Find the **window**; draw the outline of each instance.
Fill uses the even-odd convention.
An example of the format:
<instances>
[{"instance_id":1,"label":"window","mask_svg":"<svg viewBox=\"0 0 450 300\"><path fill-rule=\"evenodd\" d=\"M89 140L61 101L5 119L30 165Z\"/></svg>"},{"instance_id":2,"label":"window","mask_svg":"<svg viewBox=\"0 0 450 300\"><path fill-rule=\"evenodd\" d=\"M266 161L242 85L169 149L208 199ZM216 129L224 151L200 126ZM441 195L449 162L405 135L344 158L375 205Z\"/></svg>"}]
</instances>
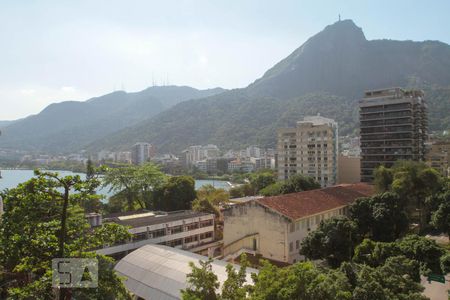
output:
<instances>
[{"instance_id":1,"label":"window","mask_svg":"<svg viewBox=\"0 0 450 300\"><path fill-rule=\"evenodd\" d=\"M296 240L296 249L299 249L299 244L300 244L299 240Z\"/></svg>"},{"instance_id":2,"label":"window","mask_svg":"<svg viewBox=\"0 0 450 300\"><path fill-rule=\"evenodd\" d=\"M200 222L200 226L201 228L211 226L213 225L213 221L211 218L210 220L202 221Z\"/></svg>"},{"instance_id":3,"label":"window","mask_svg":"<svg viewBox=\"0 0 450 300\"><path fill-rule=\"evenodd\" d=\"M175 227L171 227L170 230L171 234L174 234L179 233L183 231L183 227L181 226L173 226Z\"/></svg>"},{"instance_id":4,"label":"window","mask_svg":"<svg viewBox=\"0 0 450 300\"><path fill-rule=\"evenodd\" d=\"M187 224L185 228L187 228L184 230L188 231L196 229L199 227L199 223L195 222L197 223L193 223Z\"/></svg>"},{"instance_id":5,"label":"window","mask_svg":"<svg viewBox=\"0 0 450 300\"><path fill-rule=\"evenodd\" d=\"M316 225L319 225L320 221L320 216L318 215L316 216L315 217L316 221Z\"/></svg>"},{"instance_id":6,"label":"window","mask_svg":"<svg viewBox=\"0 0 450 300\"><path fill-rule=\"evenodd\" d=\"M293 242L290 242L289 247L289 251L292 252L293 252L294 248L293 247Z\"/></svg>"},{"instance_id":7,"label":"window","mask_svg":"<svg viewBox=\"0 0 450 300\"><path fill-rule=\"evenodd\" d=\"M212 232L205 232L207 233L200 234L200 240L207 239L207 238L211 238L212 236Z\"/></svg>"}]
</instances>

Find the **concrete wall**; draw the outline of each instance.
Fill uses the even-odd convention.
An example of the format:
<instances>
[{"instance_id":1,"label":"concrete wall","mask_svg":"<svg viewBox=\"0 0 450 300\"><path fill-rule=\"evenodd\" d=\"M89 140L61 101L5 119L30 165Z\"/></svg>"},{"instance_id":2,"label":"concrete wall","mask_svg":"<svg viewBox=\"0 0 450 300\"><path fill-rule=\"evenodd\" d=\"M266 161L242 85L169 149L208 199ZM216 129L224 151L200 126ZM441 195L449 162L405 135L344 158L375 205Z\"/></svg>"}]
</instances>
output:
<instances>
[{"instance_id":1,"label":"concrete wall","mask_svg":"<svg viewBox=\"0 0 450 300\"><path fill-rule=\"evenodd\" d=\"M361 181L360 168L360 157L351 157L339 155L338 162L339 160L338 167L338 184L347 183L357 183Z\"/></svg>"},{"instance_id":2,"label":"concrete wall","mask_svg":"<svg viewBox=\"0 0 450 300\"><path fill-rule=\"evenodd\" d=\"M286 245L288 222L286 218L261 206L254 201L250 201L243 204L235 205L224 211L224 256L231 254L241 247L253 249L253 238L248 238L253 235L259 234L259 238L255 237L257 240L257 253L267 258L279 261L287 261L288 257Z\"/></svg>"}]
</instances>

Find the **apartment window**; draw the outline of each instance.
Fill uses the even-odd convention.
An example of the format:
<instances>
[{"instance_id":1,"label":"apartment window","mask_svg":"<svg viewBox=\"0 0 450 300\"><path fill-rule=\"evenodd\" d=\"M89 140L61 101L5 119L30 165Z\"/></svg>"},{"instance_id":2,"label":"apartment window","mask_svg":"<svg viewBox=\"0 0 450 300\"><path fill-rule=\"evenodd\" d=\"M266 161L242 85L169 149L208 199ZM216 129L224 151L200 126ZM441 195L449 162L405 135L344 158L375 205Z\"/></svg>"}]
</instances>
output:
<instances>
[{"instance_id":1,"label":"apartment window","mask_svg":"<svg viewBox=\"0 0 450 300\"><path fill-rule=\"evenodd\" d=\"M293 242L290 242L289 247L289 251L292 252L293 252L294 248L293 247Z\"/></svg>"},{"instance_id":2,"label":"apartment window","mask_svg":"<svg viewBox=\"0 0 450 300\"><path fill-rule=\"evenodd\" d=\"M319 225L320 221L320 217L318 214L316 217L315 215L316 224Z\"/></svg>"},{"instance_id":3,"label":"apartment window","mask_svg":"<svg viewBox=\"0 0 450 300\"><path fill-rule=\"evenodd\" d=\"M296 240L296 249L299 249L300 241L298 240Z\"/></svg>"},{"instance_id":4,"label":"apartment window","mask_svg":"<svg viewBox=\"0 0 450 300\"><path fill-rule=\"evenodd\" d=\"M290 225L290 232L294 232L295 230L295 225L296 224L292 223Z\"/></svg>"}]
</instances>

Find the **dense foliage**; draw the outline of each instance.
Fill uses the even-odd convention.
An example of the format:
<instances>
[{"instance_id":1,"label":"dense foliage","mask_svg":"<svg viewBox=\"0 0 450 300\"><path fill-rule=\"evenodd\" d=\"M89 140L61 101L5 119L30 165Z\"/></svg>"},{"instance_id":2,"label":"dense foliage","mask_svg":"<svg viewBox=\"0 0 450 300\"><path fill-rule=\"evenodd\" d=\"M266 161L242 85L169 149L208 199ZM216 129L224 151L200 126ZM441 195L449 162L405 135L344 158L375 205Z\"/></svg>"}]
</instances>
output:
<instances>
[{"instance_id":1,"label":"dense foliage","mask_svg":"<svg viewBox=\"0 0 450 300\"><path fill-rule=\"evenodd\" d=\"M312 177L305 176L300 174L297 174L292 176L285 180L281 180L274 183L265 187L259 191L261 195L268 196L274 196L278 195L298 192L321 188L320 187L320 184Z\"/></svg>"},{"instance_id":2,"label":"dense foliage","mask_svg":"<svg viewBox=\"0 0 450 300\"><path fill-rule=\"evenodd\" d=\"M74 257L97 258L99 265L99 287L95 289L80 289L71 291L74 298L85 299L93 298L100 299L106 299L115 297L119 299L128 299L128 295L119 278L113 270L113 261L109 258L88 251L94 247L110 243L122 242L128 239L130 235L125 227L117 225L105 225L92 230L84 217L84 211L79 205L81 199L98 196L91 194L91 189L99 184L95 179L81 180L80 176L72 176L60 177L55 173L42 173L36 172L37 176L15 188L2 192L5 206L5 210L0 223L0 270L2 282L0 293L2 298L7 296L16 299L54 299L55 291L51 285L51 259L61 257ZM60 292L68 294L69 290L64 289ZM62 293L60 299L66 299Z\"/></svg>"}]
</instances>

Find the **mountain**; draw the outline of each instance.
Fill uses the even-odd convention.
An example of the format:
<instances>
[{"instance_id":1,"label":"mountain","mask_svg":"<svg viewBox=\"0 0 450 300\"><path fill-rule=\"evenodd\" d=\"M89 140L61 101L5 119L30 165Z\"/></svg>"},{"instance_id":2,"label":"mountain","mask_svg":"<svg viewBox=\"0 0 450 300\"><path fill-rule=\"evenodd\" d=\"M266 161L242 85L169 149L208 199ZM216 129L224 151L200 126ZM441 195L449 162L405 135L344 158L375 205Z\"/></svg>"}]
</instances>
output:
<instances>
[{"instance_id":1,"label":"mountain","mask_svg":"<svg viewBox=\"0 0 450 300\"><path fill-rule=\"evenodd\" d=\"M215 143L224 148L238 147L256 143L262 146L274 146L276 141L276 128L294 125L296 121L307 115L320 113L324 116L334 118L338 121L341 134L352 133L357 129L358 111L357 103L365 90L398 86L409 88L423 88L427 94L430 114L430 128L435 131L450 128L450 58L450 45L436 41L427 41L421 42L385 40L367 40L361 28L357 27L351 20L344 20L328 26L322 31L309 39L291 54L265 73L262 77L243 89L238 89L205 98L186 101L178 104L152 118L145 120L99 140L88 147L93 151L105 148L117 149L126 147L140 140L152 142L162 151L178 152L188 145L196 144Z\"/></svg>"},{"instance_id":2,"label":"mountain","mask_svg":"<svg viewBox=\"0 0 450 300\"><path fill-rule=\"evenodd\" d=\"M205 97L221 93L223 89L198 90L190 87L182 86L158 86L134 93L127 93L123 91L118 91L99 97L93 98L83 102L67 101L50 105L38 114L22 119L3 127L0 147L33 151L40 151L50 153L61 153L79 150L98 139L126 127L131 126L149 118L176 104L189 99Z\"/></svg>"},{"instance_id":3,"label":"mountain","mask_svg":"<svg viewBox=\"0 0 450 300\"><path fill-rule=\"evenodd\" d=\"M8 126L12 124L13 123L15 122L13 121L0 121L0 128L3 128Z\"/></svg>"}]
</instances>

